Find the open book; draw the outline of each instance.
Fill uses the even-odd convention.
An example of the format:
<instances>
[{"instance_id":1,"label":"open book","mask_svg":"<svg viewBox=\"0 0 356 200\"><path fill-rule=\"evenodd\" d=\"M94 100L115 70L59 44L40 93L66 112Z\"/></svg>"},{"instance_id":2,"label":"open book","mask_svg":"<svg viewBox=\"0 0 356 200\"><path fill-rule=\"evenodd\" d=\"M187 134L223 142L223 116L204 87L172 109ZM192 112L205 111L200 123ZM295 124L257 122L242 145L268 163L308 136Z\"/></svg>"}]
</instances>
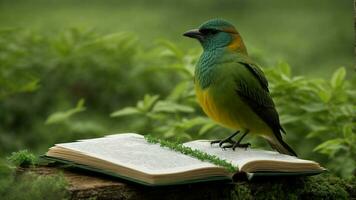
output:
<instances>
[{"instance_id":1,"label":"open book","mask_svg":"<svg viewBox=\"0 0 356 200\"><path fill-rule=\"evenodd\" d=\"M303 175L318 174L325 170L317 163L313 161L299 159L291 156L280 154L276 152L242 148L233 150L229 149L224 150L215 145L211 146L209 141L205 140L200 140L184 143L184 146L199 150L218 157L229 162L238 168L238 171L234 173L229 172L226 168L188 156L161 146L157 144L148 143L142 135L131 133L125 133L106 136L101 138L81 140L76 142L57 144L47 152L45 158L73 165L82 168L95 171L147 185L164 185L179 184L203 181L216 180L226 180L231 181L235 173L242 172L247 173L251 179L253 176L298 175Z\"/></svg>"}]
</instances>

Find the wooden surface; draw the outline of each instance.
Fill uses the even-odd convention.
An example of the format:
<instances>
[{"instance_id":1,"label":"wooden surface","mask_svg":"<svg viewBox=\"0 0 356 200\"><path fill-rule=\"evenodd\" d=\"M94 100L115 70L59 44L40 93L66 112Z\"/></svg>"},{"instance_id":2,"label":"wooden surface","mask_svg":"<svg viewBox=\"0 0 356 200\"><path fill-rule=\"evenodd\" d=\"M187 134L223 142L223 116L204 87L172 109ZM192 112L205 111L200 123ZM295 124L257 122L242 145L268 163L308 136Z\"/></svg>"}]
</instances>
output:
<instances>
[{"instance_id":1,"label":"wooden surface","mask_svg":"<svg viewBox=\"0 0 356 200\"><path fill-rule=\"evenodd\" d=\"M40 175L52 175L62 173L69 184L67 188L70 195L70 199L89 199L91 198L98 199L133 200L138 199L178 199L182 200L199 199L227 199L230 197L225 197L226 191L231 189L234 185L230 184L224 184L217 182L212 183L194 184L174 186L148 187L120 179L107 176L93 172L90 172L78 169L70 168L42 167L35 167L37 168L20 169L19 172L22 173L33 172Z\"/></svg>"}]
</instances>

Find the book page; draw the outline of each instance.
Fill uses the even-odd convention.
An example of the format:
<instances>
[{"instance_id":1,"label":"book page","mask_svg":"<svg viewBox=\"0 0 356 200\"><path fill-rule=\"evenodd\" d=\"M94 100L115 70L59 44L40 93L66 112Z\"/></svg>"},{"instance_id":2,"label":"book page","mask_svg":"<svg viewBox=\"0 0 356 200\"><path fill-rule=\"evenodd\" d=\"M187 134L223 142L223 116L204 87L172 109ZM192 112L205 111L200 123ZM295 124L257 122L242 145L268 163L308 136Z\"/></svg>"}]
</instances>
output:
<instances>
[{"instance_id":1,"label":"book page","mask_svg":"<svg viewBox=\"0 0 356 200\"><path fill-rule=\"evenodd\" d=\"M300 159L293 156L278 153L278 152L262 150L247 148L248 149L242 148L236 148L234 152L231 148L225 149L225 150L221 148L216 144L211 145L209 140L198 140L196 141L184 143L184 147L185 146L205 152L209 154L218 156L220 158L232 163L232 164L236 166L240 169L248 163L255 161L275 161L283 163L310 164L318 164L313 161Z\"/></svg>"},{"instance_id":2,"label":"book page","mask_svg":"<svg viewBox=\"0 0 356 200\"><path fill-rule=\"evenodd\" d=\"M158 144L153 144L149 143L140 135L132 133L125 134L110 135L106 137L94 139L86 139L71 143L56 144L56 146L72 150L82 154L101 159L118 165L130 168L149 174L155 175L156 174L167 174L193 170L203 168L216 168L215 165L201 161L197 159L171 150L167 148L162 147Z\"/></svg>"}]
</instances>

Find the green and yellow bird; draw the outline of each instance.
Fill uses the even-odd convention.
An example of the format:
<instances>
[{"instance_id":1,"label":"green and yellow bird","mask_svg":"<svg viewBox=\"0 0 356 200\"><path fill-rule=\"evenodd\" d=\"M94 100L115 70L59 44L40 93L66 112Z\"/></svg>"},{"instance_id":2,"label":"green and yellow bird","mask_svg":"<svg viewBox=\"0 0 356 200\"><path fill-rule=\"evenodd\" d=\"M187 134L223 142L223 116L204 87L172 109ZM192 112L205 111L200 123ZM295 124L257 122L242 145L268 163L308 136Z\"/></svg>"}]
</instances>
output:
<instances>
[{"instance_id":1,"label":"green and yellow bird","mask_svg":"<svg viewBox=\"0 0 356 200\"><path fill-rule=\"evenodd\" d=\"M197 39L203 47L203 52L196 66L195 73L195 88L198 101L205 113L212 119L223 126L237 131L229 137L225 139L212 141L212 143L219 143L219 146L225 148L248 147L249 143L244 144L240 142L248 133L260 135L267 140L271 147L281 153L290 155L297 156L295 152L282 139L281 132L285 133L284 129L280 126L279 116L269 92L268 86L268 82L264 74L257 64L249 57L245 46L240 35L233 25L226 21L221 19L213 19L202 24L199 28L185 32L183 35L188 37ZM243 135L236 141L232 139L239 133Z\"/></svg>"}]
</instances>

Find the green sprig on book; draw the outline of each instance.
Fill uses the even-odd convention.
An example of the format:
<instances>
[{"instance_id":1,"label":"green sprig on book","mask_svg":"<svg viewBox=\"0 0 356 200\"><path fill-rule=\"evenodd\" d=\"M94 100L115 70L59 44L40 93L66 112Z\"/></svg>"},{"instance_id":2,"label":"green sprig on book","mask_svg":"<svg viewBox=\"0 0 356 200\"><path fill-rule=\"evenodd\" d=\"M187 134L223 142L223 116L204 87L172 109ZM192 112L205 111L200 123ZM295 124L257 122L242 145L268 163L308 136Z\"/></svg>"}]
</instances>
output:
<instances>
[{"instance_id":1,"label":"green sprig on book","mask_svg":"<svg viewBox=\"0 0 356 200\"><path fill-rule=\"evenodd\" d=\"M225 160L221 159L214 155L210 155L204 152L198 150L194 150L189 147L184 147L181 143L175 142L171 142L166 140L162 140L154 137L150 135L146 135L144 136L147 142L155 144L160 144L161 147L166 147L172 150L182 153L182 154L191 156L196 158L202 161L207 161L211 163L225 168L230 172L237 172L235 171L239 170L230 163Z\"/></svg>"}]
</instances>

